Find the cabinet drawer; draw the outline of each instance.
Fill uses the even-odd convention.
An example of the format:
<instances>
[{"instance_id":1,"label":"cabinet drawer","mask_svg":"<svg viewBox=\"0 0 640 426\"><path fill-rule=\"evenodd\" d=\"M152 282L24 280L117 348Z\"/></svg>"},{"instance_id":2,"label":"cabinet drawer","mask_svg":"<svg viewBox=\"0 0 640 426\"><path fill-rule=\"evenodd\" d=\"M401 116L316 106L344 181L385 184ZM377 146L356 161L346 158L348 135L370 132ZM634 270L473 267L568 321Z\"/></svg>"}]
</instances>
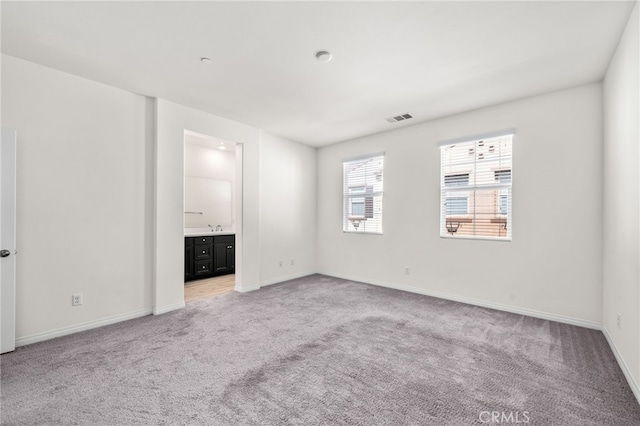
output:
<instances>
[{"instance_id":1,"label":"cabinet drawer","mask_svg":"<svg viewBox=\"0 0 640 426\"><path fill-rule=\"evenodd\" d=\"M195 265L194 272L195 276L206 275L210 275L212 271L213 261L211 260L197 260L196 262L195 260Z\"/></svg>"},{"instance_id":2,"label":"cabinet drawer","mask_svg":"<svg viewBox=\"0 0 640 426\"><path fill-rule=\"evenodd\" d=\"M211 259L212 255L212 246L210 245L195 245L194 250L194 257L196 260L200 260Z\"/></svg>"},{"instance_id":3,"label":"cabinet drawer","mask_svg":"<svg viewBox=\"0 0 640 426\"><path fill-rule=\"evenodd\" d=\"M221 243L228 244L234 244L235 242L235 235L225 235L221 236L215 236L215 243L218 244L223 244Z\"/></svg>"},{"instance_id":4,"label":"cabinet drawer","mask_svg":"<svg viewBox=\"0 0 640 426\"><path fill-rule=\"evenodd\" d=\"M199 237L193 237L194 241L196 245L201 244L213 244L213 236L201 236Z\"/></svg>"}]
</instances>

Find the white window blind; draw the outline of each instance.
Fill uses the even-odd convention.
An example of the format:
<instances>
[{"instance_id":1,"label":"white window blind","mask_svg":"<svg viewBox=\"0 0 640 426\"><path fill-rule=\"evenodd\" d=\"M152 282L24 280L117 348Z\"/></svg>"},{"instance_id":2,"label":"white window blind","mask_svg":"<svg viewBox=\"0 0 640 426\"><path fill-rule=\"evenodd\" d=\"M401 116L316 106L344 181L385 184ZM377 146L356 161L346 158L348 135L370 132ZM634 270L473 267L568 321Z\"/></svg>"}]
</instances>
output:
<instances>
[{"instance_id":1,"label":"white window blind","mask_svg":"<svg viewBox=\"0 0 640 426\"><path fill-rule=\"evenodd\" d=\"M343 232L374 233L381 234L383 230L382 214L383 208L383 179L384 157L383 153L371 156L343 161Z\"/></svg>"},{"instance_id":2,"label":"white window blind","mask_svg":"<svg viewBox=\"0 0 640 426\"><path fill-rule=\"evenodd\" d=\"M480 138L441 144L441 200L440 233L441 237L511 240L512 222L512 146L513 132L509 134L495 135L485 138Z\"/></svg>"}]
</instances>

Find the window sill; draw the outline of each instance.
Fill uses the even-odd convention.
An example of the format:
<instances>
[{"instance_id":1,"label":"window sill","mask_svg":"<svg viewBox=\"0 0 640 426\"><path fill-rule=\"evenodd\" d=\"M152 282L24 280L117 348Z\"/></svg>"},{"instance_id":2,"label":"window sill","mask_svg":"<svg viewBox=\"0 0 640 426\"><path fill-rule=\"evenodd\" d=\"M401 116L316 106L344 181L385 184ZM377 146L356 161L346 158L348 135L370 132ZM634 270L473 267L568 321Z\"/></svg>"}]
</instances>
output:
<instances>
[{"instance_id":1,"label":"window sill","mask_svg":"<svg viewBox=\"0 0 640 426\"><path fill-rule=\"evenodd\" d=\"M507 242L511 242L513 238L499 237L484 237L462 236L453 236L448 234L446 235L440 235L441 240L442 239L456 240L473 240L490 241Z\"/></svg>"},{"instance_id":2,"label":"window sill","mask_svg":"<svg viewBox=\"0 0 640 426\"><path fill-rule=\"evenodd\" d=\"M343 234L358 234L377 235L383 235L383 232L375 232L357 231L344 231L343 229Z\"/></svg>"}]
</instances>

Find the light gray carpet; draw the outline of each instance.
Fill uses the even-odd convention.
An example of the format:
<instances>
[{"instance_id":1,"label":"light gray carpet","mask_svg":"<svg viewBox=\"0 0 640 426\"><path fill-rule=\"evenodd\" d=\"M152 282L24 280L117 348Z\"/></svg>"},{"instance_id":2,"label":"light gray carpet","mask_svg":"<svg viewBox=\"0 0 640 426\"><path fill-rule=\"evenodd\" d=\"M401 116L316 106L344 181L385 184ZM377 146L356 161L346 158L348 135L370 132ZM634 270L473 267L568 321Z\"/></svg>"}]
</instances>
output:
<instances>
[{"instance_id":1,"label":"light gray carpet","mask_svg":"<svg viewBox=\"0 0 640 426\"><path fill-rule=\"evenodd\" d=\"M534 425L640 425L640 410L601 332L323 276L315 275L245 294L230 294L189 304L186 309L158 316L150 316L24 347L2 357L2 425L322 425L451 425L490 424L486 412L505 413L506 419Z\"/></svg>"}]
</instances>

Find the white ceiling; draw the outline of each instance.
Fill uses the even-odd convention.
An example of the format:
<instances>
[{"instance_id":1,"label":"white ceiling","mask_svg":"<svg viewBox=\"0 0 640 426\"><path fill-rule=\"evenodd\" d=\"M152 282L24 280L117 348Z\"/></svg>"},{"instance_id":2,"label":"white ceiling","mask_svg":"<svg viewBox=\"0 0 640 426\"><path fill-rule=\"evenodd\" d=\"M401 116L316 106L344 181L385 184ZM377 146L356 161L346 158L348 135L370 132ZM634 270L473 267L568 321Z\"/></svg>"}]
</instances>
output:
<instances>
[{"instance_id":1,"label":"white ceiling","mask_svg":"<svg viewBox=\"0 0 640 426\"><path fill-rule=\"evenodd\" d=\"M208 2L2 2L2 52L140 94L159 97L261 128L271 133L314 146L321 146L502 102L601 80L632 10L634 2L589 1L585 2ZM384 118L410 112L415 118L407 122L389 123ZM317 50L330 50L334 57L327 64L314 60ZM211 57L213 65L201 64L200 57Z\"/></svg>"}]
</instances>

